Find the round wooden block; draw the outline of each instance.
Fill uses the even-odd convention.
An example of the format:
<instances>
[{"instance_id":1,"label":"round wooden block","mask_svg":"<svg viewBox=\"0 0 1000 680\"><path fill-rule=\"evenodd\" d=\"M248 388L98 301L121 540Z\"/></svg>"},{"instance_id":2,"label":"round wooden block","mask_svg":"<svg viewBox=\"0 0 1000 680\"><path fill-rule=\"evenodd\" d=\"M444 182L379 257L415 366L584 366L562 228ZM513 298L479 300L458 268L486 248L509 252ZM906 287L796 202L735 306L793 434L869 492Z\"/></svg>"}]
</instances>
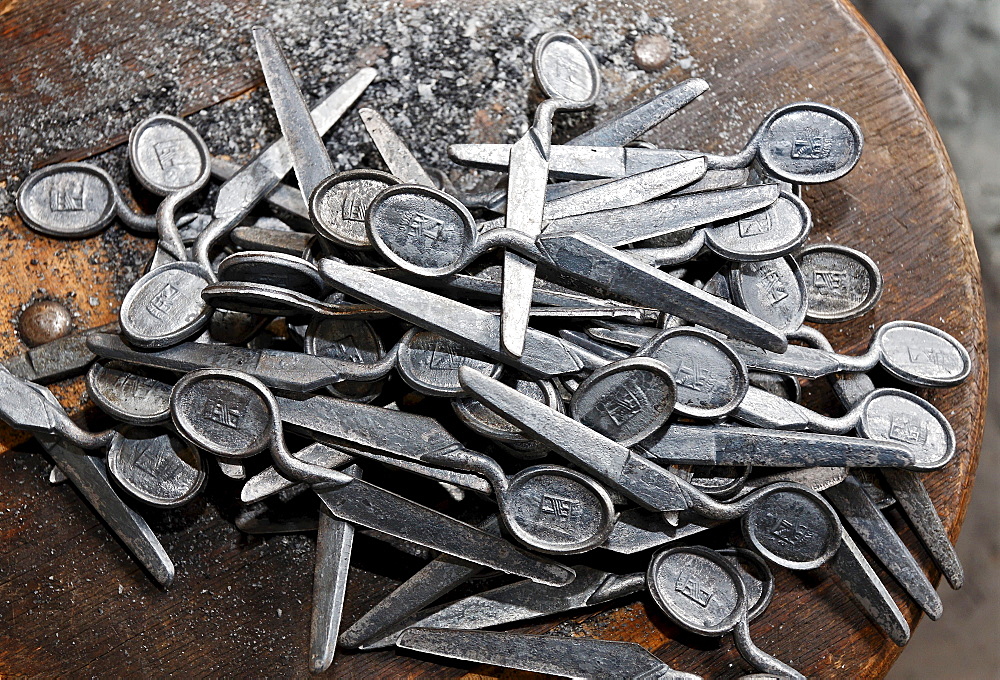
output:
<instances>
[{"instance_id":1,"label":"round wooden block","mask_svg":"<svg viewBox=\"0 0 1000 680\"><path fill-rule=\"evenodd\" d=\"M588 42L601 25L643 25L641 17L669 17L711 90L648 137L659 145L736 153L769 110L794 101L815 100L839 107L858 120L866 139L858 168L837 182L805 188L804 199L816 217L810 243L833 242L861 249L876 261L885 278L885 294L874 310L848 323L822 327L838 351L861 353L881 323L908 318L948 330L971 352L973 372L965 383L955 388L915 390L945 413L957 435L958 452L951 465L923 477L953 540L957 537L972 486L983 430L987 379L986 334L979 265L959 189L945 151L914 90L884 46L846 0L709 3L698 0L596 2L566 11L547 3L504 0L498 11L537 13L543 29L565 28ZM178 568L170 590L156 588L68 485L49 487L42 457L13 452L0 456L0 516L4 537L0 550L0 675L166 674L306 676L314 538L308 535L257 537L241 535L233 526L238 484L152 521ZM778 570L774 602L750 628L757 645L811 677L882 677L901 651L870 624L828 569L802 573ZM32 235L15 216L2 219L3 301L11 321L32 298L66 300L80 328L108 322L152 243L114 232L80 242L57 242ZM558 626L567 633L641 643L676 669L725 678L753 671L738 655L729 636L715 641L680 631L644 596L581 613L565 622L546 620L520 630L543 631ZM22 4L0 15L0 34L10 36L4 50L23 56L36 46L46 61L40 72L61 73L66 60L98 59L115 48L114 30L79 39L92 42L86 57L60 49L73 33L71 13L48 32L39 30L66 2ZM358 537L344 615L345 628L421 565L402 553L379 553L374 538ZM384 652L339 654L330 674L339 677L457 677L471 671L485 677L514 677L510 672L466 665L438 665L429 658ZM244 90L260 78L255 64L215 61L202 89L185 100L184 109L199 109ZM242 30L267 19L261 7L233 1L230 13L199 14L209 29ZM159 35L132 35L130 50L138 64L184 16L157 17ZM450 141L510 142L511 134L501 125L454 131ZM108 27L127 27L142 3L132 0L99 9ZM890 513L902 536L935 582L940 578L904 521ZM55 79L57 95L104 86L93 72L82 80ZM881 575L912 626L920 618L917 608L887 576ZM6 94L28 108L46 105L41 89ZM9 327L0 334L0 348L8 356L26 349ZM87 399L76 382L56 392L78 410ZM628 99L608 101L605 116L627 108L649 94L639 89ZM691 74L674 63L655 77L670 85ZM20 60L11 58L0 69L0 83L16 81ZM632 64L603 66L619 87ZM128 132L124 126L89 144L100 149ZM460 0L443 0L424 9L461 10ZM16 140L0 137L0 155L19 151ZM5 449L24 438L3 428L0 434ZM71 158L83 155L53 146L45 151ZM605 560L608 569L628 569L628 561ZM294 38L294 24L276 29Z\"/></svg>"}]
</instances>

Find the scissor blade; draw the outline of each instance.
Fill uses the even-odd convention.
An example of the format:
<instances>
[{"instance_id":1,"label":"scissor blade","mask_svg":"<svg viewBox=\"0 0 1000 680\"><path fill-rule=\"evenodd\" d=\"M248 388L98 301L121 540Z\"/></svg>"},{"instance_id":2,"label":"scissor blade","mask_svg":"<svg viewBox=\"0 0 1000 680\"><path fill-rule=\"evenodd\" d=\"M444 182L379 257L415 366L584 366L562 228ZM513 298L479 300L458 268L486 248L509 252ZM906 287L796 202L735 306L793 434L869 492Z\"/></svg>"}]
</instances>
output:
<instances>
[{"instance_id":1,"label":"scissor blade","mask_svg":"<svg viewBox=\"0 0 1000 680\"><path fill-rule=\"evenodd\" d=\"M905 445L856 437L768 429L764 428L674 424L667 428L655 433L634 447L649 457L670 464L721 465L746 465L778 467L907 467L916 463L912 449Z\"/></svg>"},{"instance_id":2,"label":"scissor blade","mask_svg":"<svg viewBox=\"0 0 1000 680\"><path fill-rule=\"evenodd\" d=\"M132 554L161 586L168 587L172 582L175 571L173 563L160 542L144 519L121 500L109 482L103 460L87 454L79 448L52 435L36 434L38 440L62 471L66 475L87 501Z\"/></svg>"},{"instance_id":3,"label":"scissor blade","mask_svg":"<svg viewBox=\"0 0 1000 680\"><path fill-rule=\"evenodd\" d=\"M397 644L404 649L434 654L460 660L573 678L619 678L623 679L656 678L660 680L688 680L702 677L694 674L674 671L640 645L633 643L584 638L477 631L423 628L410 628L402 634Z\"/></svg>"},{"instance_id":4,"label":"scissor blade","mask_svg":"<svg viewBox=\"0 0 1000 680\"><path fill-rule=\"evenodd\" d=\"M320 498L333 515L340 519L374 529L395 537L475 563L551 585L563 585L573 580L575 574L572 570L553 561L537 557L504 540L443 514L360 480L330 489L315 487Z\"/></svg>"},{"instance_id":5,"label":"scissor blade","mask_svg":"<svg viewBox=\"0 0 1000 680\"><path fill-rule=\"evenodd\" d=\"M876 625L898 646L904 646L910 638L910 629L905 619L889 593L860 550L848 533L844 532L841 546L828 564L841 580L851 593L855 601Z\"/></svg>"},{"instance_id":6,"label":"scissor blade","mask_svg":"<svg viewBox=\"0 0 1000 680\"><path fill-rule=\"evenodd\" d=\"M226 367L242 371L256 377L270 387L293 392L309 392L345 379L351 379L351 372L361 365L330 358L277 350L257 350L244 347L187 342L160 350L139 352L124 343L118 335L94 334L88 338L88 346L96 355L148 366L186 372L206 368Z\"/></svg>"},{"instance_id":7,"label":"scissor blade","mask_svg":"<svg viewBox=\"0 0 1000 680\"><path fill-rule=\"evenodd\" d=\"M541 233L548 173L548 164L534 129L530 129L511 149L509 157L509 171L507 211L505 218L505 227L534 237ZM503 269L503 285L501 327L501 345L505 351L517 358L523 353L535 273L535 263L523 256L508 250L505 254Z\"/></svg>"},{"instance_id":8,"label":"scissor blade","mask_svg":"<svg viewBox=\"0 0 1000 680\"><path fill-rule=\"evenodd\" d=\"M742 343L733 343L732 347L741 357L749 369L770 372L782 373L809 378L817 378L835 373L845 369L844 363L837 354L813 348L793 345L788 347L786 352L780 354Z\"/></svg>"},{"instance_id":9,"label":"scissor blade","mask_svg":"<svg viewBox=\"0 0 1000 680\"><path fill-rule=\"evenodd\" d=\"M259 201L279 184L281 180L293 167L292 155L286 139L282 137L269 144L257 157L243 166L229 179L220 188L214 214L216 218L225 217L234 224L239 222L252 208ZM313 109L310 118L318 134L325 134L357 100L378 74L374 68L364 68L327 96Z\"/></svg>"},{"instance_id":10,"label":"scissor blade","mask_svg":"<svg viewBox=\"0 0 1000 680\"><path fill-rule=\"evenodd\" d=\"M699 180L705 176L704 159L699 157L668 166L616 179L545 202L543 212L543 229L548 222L576 216L584 216L593 212L626 208L637 205L675 191ZM479 230L483 232L509 224L505 217L480 223Z\"/></svg>"},{"instance_id":11,"label":"scissor blade","mask_svg":"<svg viewBox=\"0 0 1000 680\"><path fill-rule=\"evenodd\" d=\"M623 146L635 140L683 108L709 89L708 83L700 78L690 78L649 100L643 102L579 135L566 143L567 146Z\"/></svg>"},{"instance_id":12,"label":"scissor blade","mask_svg":"<svg viewBox=\"0 0 1000 680\"><path fill-rule=\"evenodd\" d=\"M732 337L778 352L783 352L789 346L785 333L745 311L677 278L663 272L583 234L544 234L537 239L538 248L544 260L564 273L589 282L641 305L659 309Z\"/></svg>"},{"instance_id":13,"label":"scissor blade","mask_svg":"<svg viewBox=\"0 0 1000 680\"><path fill-rule=\"evenodd\" d=\"M404 183L415 184L436 188L435 183L419 163L404 142L395 132L381 114L370 108L360 108L359 113L364 125L390 172Z\"/></svg>"},{"instance_id":14,"label":"scissor blade","mask_svg":"<svg viewBox=\"0 0 1000 680\"><path fill-rule=\"evenodd\" d=\"M196 259L207 271L211 271L210 251L213 245L233 229L253 208L261 200L276 187L293 166L292 159L286 139L280 138L270 144L251 161L247 163L220 187L211 222L198 237L193 248ZM377 75L377 70L366 68L361 70L319 103L313 110L311 118L319 134L325 134L353 104Z\"/></svg>"},{"instance_id":15,"label":"scissor blade","mask_svg":"<svg viewBox=\"0 0 1000 680\"><path fill-rule=\"evenodd\" d=\"M553 145L550 152L548 169L551 177L561 179L589 179L622 177L706 155L700 152L658 149L625 148L612 146L596 147ZM504 170L512 149L512 145L498 144L453 144L448 147L449 156L459 164L485 169Z\"/></svg>"},{"instance_id":16,"label":"scissor blade","mask_svg":"<svg viewBox=\"0 0 1000 680\"><path fill-rule=\"evenodd\" d=\"M83 373L96 357L86 346L87 335L99 332L115 333L119 331L117 322L111 324L74 333L30 349L5 361L3 365L15 376L34 383L47 384Z\"/></svg>"},{"instance_id":17,"label":"scissor blade","mask_svg":"<svg viewBox=\"0 0 1000 680\"><path fill-rule=\"evenodd\" d=\"M523 356L515 358L501 351L499 340L500 322L496 316L423 289L377 275L362 268L345 264L331 259L324 259L319 264L320 271L334 288L382 308L399 317L422 328L433 330L451 339L478 349L490 357L511 365L535 377L548 377L579 371L583 367L560 339L533 329L528 329Z\"/></svg>"},{"instance_id":18,"label":"scissor blade","mask_svg":"<svg viewBox=\"0 0 1000 680\"><path fill-rule=\"evenodd\" d=\"M643 240L674 233L728 219L766 208L775 202L779 194L778 185L768 184L678 196L621 208L597 211L559 219L548 224L546 234L575 232L584 233L610 246L619 247Z\"/></svg>"},{"instance_id":19,"label":"scissor blade","mask_svg":"<svg viewBox=\"0 0 1000 680\"><path fill-rule=\"evenodd\" d=\"M300 192L295 188L279 182L264 198L273 205L304 219L309 219L308 209L303 200ZM236 175L243 166L231 161L218 157L213 157L211 161L212 175L218 179L227 180ZM315 110L312 120L316 121Z\"/></svg>"},{"instance_id":20,"label":"scissor blade","mask_svg":"<svg viewBox=\"0 0 1000 680\"><path fill-rule=\"evenodd\" d=\"M428 455L464 449L434 418L321 396L314 396L301 401L277 396L282 420L292 426L309 432L346 447L349 453L377 459L381 462L407 467L410 461L420 462ZM472 474L420 465L416 472L484 493L490 493L491 489L486 481Z\"/></svg>"},{"instance_id":21,"label":"scissor blade","mask_svg":"<svg viewBox=\"0 0 1000 680\"><path fill-rule=\"evenodd\" d=\"M264 27L256 26L253 31L257 51L270 97L284 137L287 141L302 196L307 205L313 190L320 182L334 173L334 167L324 143L312 120L308 107L273 33Z\"/></svg>"},{"instance_id":22,"label":"scissor blade","mask_svg":"<svg viewBox=\"0 0 1000 680\"><path fill-rule=\"evenodd\" d=\"M360 646L364 650L376 649L393 645L404 628L415 626L444 628L477 629L524 621L546 616L565 613L588 606L593 596L612 575L606 572L582 565L574 565L576 576L571 582L559 588L526 580L512 583L469 596L413 617L395 627L390 634Z\"/></svg>"},{"instance_id":23,"label":"scissor blade","mask_svg":"<svg viewBox=\"0 0 1000 680\"><path fill-rule=\"evenodd\" d=\"M298 483L285 477L274 466L270 466L246 481L241 491L241 502L248 504L258 502L293 486ZM353 459L348 453L327 445L316 442L291 455L301 461L329 468L338 468L350 463Z\"/></svg>"},{"instance_id":24,"label":"scissor blade","mask_svg":"<svg viewBox=\"0 0 1000 680\"><path fill-rule=\"evenodd\" d=\"M882 473L905 514L930 555L953 589L959 589L964 584L964 571L939 515L918 473L908 470L884 469ZM863 373L837 374L830 382L838 399L849 409L860 402L876 388L868 375Z\"/></svg>"},{"instance_id":25,"label":"scissor blade","mask_svg":"<svg viewBox=\"0 0 1000 680\"><path fill-rule=\"evenodd\" d=\"M483 566L445 555L440 555L399 586L371 609L340 636L339 642L344 648L354 649L393 629L398 624L453 590L482 571ZM499 518L494 514L485 522L479 525L480 529L494 535L500 535Z\"/></svg>"},{"instance_id":26,"label":"scissor blade","mask_svg":"<svg viewBox=\"0 0 1000 680\"><path fill-rule=\"evenodd\" d=\"M942 612L942 603L933 586L888 521L854 476L849 476L842 483L825 491L826 496L844 519L870 549L875 556L906 591L932 619L937 620Z\"/></svg>"},{"instance_id":27,"label":"scissor blade","mask_svg":"<svg viewBox=\"0 0 1000 680\"><path fill-rule=\"evenodd\" d=\"M462 385L492 410L515 423L534 438L549 445L557 452L645 507L660 511L683 510L690 508L688 497L673 474L584 425L494 379L461 366L458 374Z\"/></svg>"},{"instance_id":28,"label":"scissor blade","mask_svg":"<svg viewBox=\"0 0 1000 680\"><path fill-rule=\"evenodd\" d=\"M319 518L314 571L310 639L310 670L314 673L320 673L328 669L333 661L342 615L355 529L351 524L336 519L322 503L319 509ZM349 474L359 478L361 471L355 464L345 471Z\"/></svg>"},{"instance_id":29,"label":"scissor blade","mask_svg":"<svg viewBox=\"0 0 1000 680\"><path fill-rule=\"evenodd\" d=\"M960 589L964 582L964 571L939 515L918 473L908 470L896 470L884 469L882 473L896 498L928 552L953 589Z\"/></svg>"}]
</instances>

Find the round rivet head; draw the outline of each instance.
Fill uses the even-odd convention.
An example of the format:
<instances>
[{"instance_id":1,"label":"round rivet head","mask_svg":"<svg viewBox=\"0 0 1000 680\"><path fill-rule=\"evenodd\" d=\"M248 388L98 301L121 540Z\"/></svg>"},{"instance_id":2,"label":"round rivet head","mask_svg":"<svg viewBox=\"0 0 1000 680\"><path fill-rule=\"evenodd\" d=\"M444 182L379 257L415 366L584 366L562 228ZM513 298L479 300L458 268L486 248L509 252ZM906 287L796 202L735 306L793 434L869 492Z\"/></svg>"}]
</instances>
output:
<instances>
[{"instance_id":1,"label":"round rivet head","mask_svg":"<svg viewBox=\"0 0 1000 680\"><path fill-rule=\"evenodd\" d=\"M669 63L673 54L673 48L668 38L661 35L645 35L639 37L633 45L633 55L636 65L643 70L650 72L661 70Z\"/></svg>"},{"instance_id":2,"label":"round rivet head","mask_svg":"<svg viewBox=\"0 0 1000 680\"><path fill-rule=\"evenodd\" d=\"M62 304L56 301L48 300L41 300L30 304L22 313L18 321L18 331L21 338L28 346L33 347L64 337L72 330L72 316L68 309Z\"/></svg>"}]
</instances>

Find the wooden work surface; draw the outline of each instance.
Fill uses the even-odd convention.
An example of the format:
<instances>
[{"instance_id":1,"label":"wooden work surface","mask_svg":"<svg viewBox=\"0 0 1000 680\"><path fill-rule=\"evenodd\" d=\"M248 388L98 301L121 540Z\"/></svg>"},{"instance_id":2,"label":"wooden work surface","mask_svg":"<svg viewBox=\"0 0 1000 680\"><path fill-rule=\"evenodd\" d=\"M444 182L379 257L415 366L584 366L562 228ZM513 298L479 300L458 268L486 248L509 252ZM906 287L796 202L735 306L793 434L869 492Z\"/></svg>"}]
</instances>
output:
<instances>
[{"instance_id":1,"label":"wooden work surface","mask_svg":"<svg viewBox=\"0 0 1000 680\"><path fill-rule=\"evenodd\" d=\"M846 0L714 2L678 0L667 3L597 2L539 20L543 30L561 25L596 44L589 26L632 21L643 34L641 8L651 17L668 16L712 91L649 138L658 144L734 152L769 109L809 98L836 105L855 117L866 135L864 156L847 178L803 192L816 220L810 242L832 241L864 250L878 263L885 278L886 292L876 310L850 323L823 329L840 351L863 352L875 328L893 319L914 319L949 330L970 350L973 366L968 382L954 389L918 390L948 417L958 437L955 462L924 478L953 538L957 537L972 486L982 436L987 382L986 338L979 266L959 189L940 139L896 62ZM306 676L313 536L244 537L231 525L237 484L216 483L212 494L172 513L146 511L178 569L174 586L165 592L152 583L69 485L48 486L48 461L27 445L0 457L0 676L233 675ZM181 3L0 0L0 27L4 56L0 69L0 175L16 175L48 160L82 158L121 141L149 99L158 96L162 111L186 115L259 86L260 73L250 57L249 27L256 22L273 24L279 14L269 3L197 0ZM86 241L58 242L33 235L12 215L9 195L0 190L1 317L0 354L7 357L25 349L11 328L23 304L43 296L66 301L80 329L110 321L123 291L135 279L152 243L126 234L119 226ZM812 677L880 677L901 651L869 624L843 587L825 570L802 574L777 569L777 591L771 608L751 627L756 644ZM729 678L750 671L728 637L716 641L683 633L659 614L647 596L586 612L561 625L566 632L641 643L678 669ZM418 561L375 549L374 539L360 538L346 603L345 626L418 567ZM330 673L338 677L459 676L468 672L492 675L490 669L433 665L429 660L389 653L341 654ZM468 130L455 130L452 140L510 141L509 121L477 127L474 116ZM358 34L354 62L326 79L329 86L360 65L392 56L395 44L372 50ZM660 88L690 75L693 67L675 61L652 79ZM894 510L889 516L936 583L938 575ZM76 411L86 402L79 380L57 387L57 394ZM919 612L891 579L886 583L913 625ZM462 6L458 0L429 4L416 1L403 4L400 13ZM107 91L121 83L135 83L136 96L109 104ZM114 61L121 75L113 85L97 66L102 59ZM177 36L196 31L226 39L182 42ZM262 143L276 133L269 111L259 134ZM511 13L533 11L533 4L510 2ZM3 428L4 449L21 439ZM293 35L297 27L282 14L284 35ZM625 100L607 103L605 113L631 105ZM525 630L544 631L558 622L545 621ZM606 79L622 70L604 63ZM455 25L455 36L469 31L468 23Z\"/></svg>"}]
</instances>

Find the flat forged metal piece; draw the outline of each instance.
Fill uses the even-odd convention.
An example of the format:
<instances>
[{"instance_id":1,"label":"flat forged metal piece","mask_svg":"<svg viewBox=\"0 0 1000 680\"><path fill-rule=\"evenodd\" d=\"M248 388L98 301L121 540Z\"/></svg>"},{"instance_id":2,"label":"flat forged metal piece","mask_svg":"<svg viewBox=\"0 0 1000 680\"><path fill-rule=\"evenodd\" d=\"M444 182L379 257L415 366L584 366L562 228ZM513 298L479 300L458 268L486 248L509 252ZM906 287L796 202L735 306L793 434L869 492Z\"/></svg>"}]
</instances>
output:
<instances>
[{"instance_id":1,"label":"flat forged metal piece","mask_svg":"<svg viewBox=\"0 0 1000 680\"><path fill-rule=\"evenodd\" d=\"M293 165L288 143L284 138L280 138L264 148L254 159L247 163L228 179L220 188L213 213L212 221L197 238L192 249L194 258L211 279L215 277L211 261L211 253L214 245L228 234L250 213L254 206L278 186L281 180ZM363 68L320 102L312 112L311 119L318 133L325 134L355 102L377 75L377 70L370 68Z\"/></svg>"},{"instance_id":2,"label":"flat forged metal piece","mask_svg":"<svg viewBox=\"0 0 1000 680\"><path fill-rule=\"evenodd\" d=\"M750 638L748 622L748 608L746 588L739 572L723 555L703 547L679 547L658 552L651 560L647 576L647 583L656 603L672 621L691 632L716 637L732 632L738 649L745 660L759 670L779 676L801 679L805 677L786 664L757 648Z\"/></svg>"},{"instance_id":3,"label":"flat forged metal piece","mask_svg":"<svg viewBox=\"0 0 1000 680\"><path fill-rule=\"evenodd\" d=\"M362 268L349 265L327 258L319 262L320 271L333 287L352 296L385 309L394 315L422 328L435 331L446 337L472 346L490 357L501 361L533 377L539 378L578 372L583 366L561 339L529 328L522 357L515 358L501 351L499 340L500 320L496 316L440 295L369 272Z\"/></svg>"},{"instance_id":4,"label":"flat forged metal piece","mask_svg":"<svg viewBox=\"0 0 1000 680\"><path fill-rule=\"evenodd\" d=\"M874 307L880 298L883 290L882 276L876 264L866 255L858 250L835 244L814 244L801 249L794 255L798 262L805 286L807 302L806 320L821 323L843 322L861 316Z\"/></svg>"},{"instance_id":5,"label":"flat forged metal piece","mask_svg":"<svg viewBox=\"0 0 1000 680\"><path fill-rule=\"evenodd\" d=\"M402 649L438 655L453 659L558 676L591 678L614 677L627 679L656 678L662 680L694 680L702 676L676 671L636 643L572 637L447 629L411 628L402 633L396 643Z\"/></svg>"},{"instance_id":6,"label":"flat forged metal piece","mask_svg":"<svg viewBox=\"0 0 1000 680\"><path fill-rule=\"evenodd\" d=\"M160 196L165 196L197 184L208 168L211 161L206 145L200 136L188 123L177 117L161 114L157 114L146 119L133 128L130 134L128 148L130 165L137 179L146 189Z\"/></svg>"},{"instance_id":7,"label":"flat forged metal piece","mask_svg":"<svg viewBox=\"0 0 1000 680\"><path fill-rule=\"evenodd\" d=\"M102 326L73 332L60 338L29 349L24 353L15 355L3 362L2 366L15 376L24 380L39 384L48 384L84 373L96 357L86 345L87 337L94 333L116 333L120 330L116 322Z\"/></svg>"},{"instance_id":8,"label":"flat forged metal piece","mask_svg":"<svg viewBox=\"0 0 1000 680\"><path fill-rule=\"evenodd\" d=\"M519 428L473 397L461 396L452 400L453 409L456 414L467 427L476 433L502 443L522 445L537 444L534 440L526 436ZM558 391L552 381L544 380L529 380L504 374L500 379L518 391L552 408L562 411L563 403ZM541 448L535 445L532 449Z\"/></svg>"},{"instance_id":9,"label":"flat forged metal piece","mask_svg":"<svg viewBox=\"0 0 1000 680\"><path fill-rule=\"evenodd\" d=\"M397 360L398 373L408 385L420 393L440 397L454 397L463 395L464 391L458 377L458 369L462 366L470 367L492 377L498 377L503 365L492 360L467 344L455 341L431 331L412 328L400 339Z\"/></svg>"},{"instance_id":10,"label":"flat forged metal piece","mask_svg":"<svg viewBox=\"0 0 1000 680\"><path fill-rule=\"evenodd\" d=\"M791 253L805 241L812 227L811 213L802 200L786 192L781 192L776 200L768 207L741 217L718 224L698 232L704 235L704 242L710 250L727 259L738 261L752 261L772 259Z\"/></svg>"},{"instance_id":11,"label":"flat forged metal piece","mask_svg":"<svg viewBox=\"0 0 1000 680\"><path fill-rule=\"evenodd\" d=\"M730 270L729 287L735 303L775 327L788 332L798 329L804 321L807 313L807 299L803 277L795 260L788 256L774 259L739 263Z\"/></svg>"},{"instance_id":12,"label":"flat forged metal piece","mask_svg":"<svg viewBox=\"0 0 1000 680\"><path fill-rule=\"evenodd\" d=\"M842 372L866 372L880 364L897 379L917 387L944 387L959 384L967 377L971 369L971 360L966 349L952 336L932 326L914 321L900 320L884 324L875 334L867 352L857 356L838 354L824 348L788 346L782 354L738 342L731 343L750 369L777 372L809 378L816 378Z\"/></svg>"},{"instance_id":13,"label":"flat forged metal piece","mask_svg":"<svg viewBox=\"0 0 1000 680\"><path fill-rule=\"evenodd\" d=\"M746 168L756 159L771 178L793 184L812 184L833 181L853 169L860 157L864 138L856 122L849 116L836 108L811 102L802 102L782 107L770 113L741 152L733 156L721 156L681 150L618 147L552 146L548 170L553 177L564 179L587 179L603 177L619 177L670 164L698 155L705 155L710 170ZM452 144L448 150L451 158L460 164L489 169L503 169L510 154L511 145L495 144Z\"/></svg>"},{"instance_id":14,"label":"flat forged metal piece","mask_svg":"<svg viewBox=\"0 0 1000 680\"><path fill-rule=\"evenodd\" d=\"M368 229L368 215L375 197L386 188L400 184L400 180L391 174L376 170L360 169L333 174L319 183L309 198L309 214L315 229L319 235L335 244L350 248L363 249L372 247Z\"/></svg>"},{"instance_id":15,"label":"flat forged metal piece","mask_svg":"<svg viewBox=\"0 0 1000 680\"><path fill-rule=\"evenodd\" d=\"M437 185L415 158L407 146L391 127L384 117L375 110L367 107L357 110L366 129L376 146L383 160L392 174L404 183L436 187Z\"/></svg>"},{"instance_id":16,"label":"flat forged metal piece","mask_svg":"<svg viewBox=\"0 0 1000 680\"><path fill-rule=\"evenodd\" d=\"M144 518L123 501L109 481L106 465L101 458L89 455L79 448L68 442L50 434L36 433L36 437L44 449L93 509L97 515L103 519L132 555L148 572L161 587L166 588L172 584L175 574L175 566L166 551Z\"/></svg>"},{"instance_id":17,"label":"flat forged metal piece","mask_svg":"<svg viewBox=\"0 0 1000 680\"><path fill-rule=\"evenodd\" d=\"M673 411L676 398L676 389L672 373L668 367L659 360L648 357L636 357L613 362L596 370L577 388L569 405L569 411L573 418L622 445L629 446L642 440L665 424Z\"/></svg>"},{"instance_id":18,"label":"flat forged metal piece","mask_svg":"<svg viewBox=\"0 0 1000 680\"><path fill-rule=\"evenodd\" d=\"M571 554L589 551L604 542L613 529L617 515L611 497L602 486L586 475L563 466L541 465L525 468L510 478L492 458L466 450L445 452L425 457L425 461L480 474L490 483L499 506L501 519L506 530L521 543L539 552L551 554Z\"/></svg>"},{"instance_id":19,"label":"flat forged metal piece","mask_svg":"<svg viewBox=\"0 0 1000 680\"><path fill-rule=\"evenodd\" d=\"M219 263L217 274L220 281L231 282L249 282L275 286L312 296L320 296L326 286L315 265L299 257L281 253L254 251L242 251L228 256Z\"/></svg>"},{"instance_id":20,"label":"flat forged metal piece","mask_svg":"<svg viewBox=\"0 0 1000 680\"><path fill-rule=\"evenodd\" d=\"M361 364L373 364L379 362L385 355L385 349L379 336L367 320L314 316L306 330L303 346L305 353L316 356L325 357ZM384 381L379 379L369 381L343 381L326 387L327 391L334 396L353 401L368 402L376 398L381 391Z\"/></svg>"},{"instance_id":21,"label":"flat forged metal piece","mask_svg":"<svg viewBox=\"0 0 1000 680\"><path fill-rule=\"evenodd\" d=\"M291 215L305 220L309 220L309 212L298 189L286 184L278 183L264 198L267 202ZM211 171L214 178L227 181L242 169L240 164L218 156L213 156L211 164ZM237 227L236 229L244 229L248 227Z\"/></svg>"},{"instance_id":22,"label":"flat forged metal piece","mask_svg":"<svg viewBox=\"0 0 1000 680\"><path fill-rule=\"evenodd\" d=\"M508 162L508 197L505 216L505 229L524 235L530 241L542 232L553 115L560 110L580 110L594 105L600 91L601 79L595 58L578 39L567 33L554 32L543 35L536 45L532 62L535 78L547 99L537 107L532 127L511 147ZM501 348L514 357L519 357L524 348L535 273L535 263L520 253L507 250L504 257L501 332Z\"/></svg>"},{"instance_id":23,"label":"flat forged metal piece","mask_svg":"<svg viewBox=\"0 0 1000 680\"><path fill-rule=\"evenodd\" d=\"M708 419L718 418L733 412L741 403L749 388L749 381L746 368L738 355L724 342L704 331L688 327L680 327L662 331L638 351L642 354L654 358L666 366L673 380L676 395L674 410L685 416Z\"/></svg>"},{"instance_id":24,"label":"flat forged metal piece","mask_svg":"<svg viewBox=\"0 0 1000 680\"><path fill-rule=\"evenodd\" d=\"M742 517L743 534L755 550L771 562L792 570L809 570L827 563L840 548L843 529L834 508L824 499L816 493L804 487L800 489L782 489L767 495Z\"/></svg>"},{"instance_id":25,"label":"flat forged metal piece","mask_svg":"<svg viewBox=\"0 0 1000 680\"><path fill-rule=\"evenodd\" d=\"M334 173L333 163L312 118L307 105L275 36L269 29L256 25L252 31L257 52L269 93L283 136L287 143L303 199L308 203L312 192L319 183Z\"/></svg>"},{"instance_id":26,"label":"flat forged metal piece","mask_svg":"<svg viewBox=\"0 0 1000 680\"><path fill-rule=\"evenodd\" d=\"M276 252L301 257L308 252L316 238L315 234L307 234L299 232L267 228L259 226L238 226L230 234L230 241L238 248L242 250Z\"/></svg>"},{"instance_id":27,"label":"flat forged metal piece","mask_svg":"<svg viewBox=\"0 0 1000 680\"><path fill-rule=\"evenodd\" d=\"M86 375L86 383L89 396L100 408L117 419L135 425L151 425L166 422L170 417L169 399L172 385L170 376L136 365L113 360L94 362Z\"/></svg>"},{"instance_id":28,"label":"flat forged metal piece","mask_svg":"<svg viewBox=\"0 0 1000 680\"><path fill-rule=\"evenodd\" d=\"M172 508L181 506L193 499L203 488L207 478L205 462L199 451L169 431L132 426L119 431L112 440L108 449L107 462L109 475L132 496L152 506L163 508Z\"/></svg>"},{"instance_id":29,"label":"flat forged metal piece","mask_svg":"<svg viewBox=\"0 0 1000 680\"><path fill-rule=\"evenodd\" d=\"M208 323L211 310L202 299L201 293L211 282L199 265L192 262L173 262L154 269L145 275L131 287L122 302L119 321L122 333L131 343L140 348L162 348L177 344L197 335Z\"/></svg>"},{"instance_id":30,"label":"flat forged metal piece","mask_svg":"<svg viewBox=\"0 0 1000 680\"><path fill-rule=\"evenodd\" d=\"M49 166L31 173L18 190L16 204L18 212L28 226L39 233L58 238L83 238L96 234L105 228L119 212L129 211L116 184L104 170L86 163L67 163Z\"/></svg>"},{"instance_id":31,"label":"flat forged metal piece","mask_svg":"<svg viewBox=\"0 0 1000 680\"><path fill-rule=\"evenodd\" d=\"M234 312L240 312L248 314L292 317L304 314L334 318L357 319L372 319L385 317L384 312L367 306L340 302L331 303L321 301L314 297L283 287L253 282L220 282L207 285L202 291L201 297L207 307Z\"/></svg>"}]
</instances>

